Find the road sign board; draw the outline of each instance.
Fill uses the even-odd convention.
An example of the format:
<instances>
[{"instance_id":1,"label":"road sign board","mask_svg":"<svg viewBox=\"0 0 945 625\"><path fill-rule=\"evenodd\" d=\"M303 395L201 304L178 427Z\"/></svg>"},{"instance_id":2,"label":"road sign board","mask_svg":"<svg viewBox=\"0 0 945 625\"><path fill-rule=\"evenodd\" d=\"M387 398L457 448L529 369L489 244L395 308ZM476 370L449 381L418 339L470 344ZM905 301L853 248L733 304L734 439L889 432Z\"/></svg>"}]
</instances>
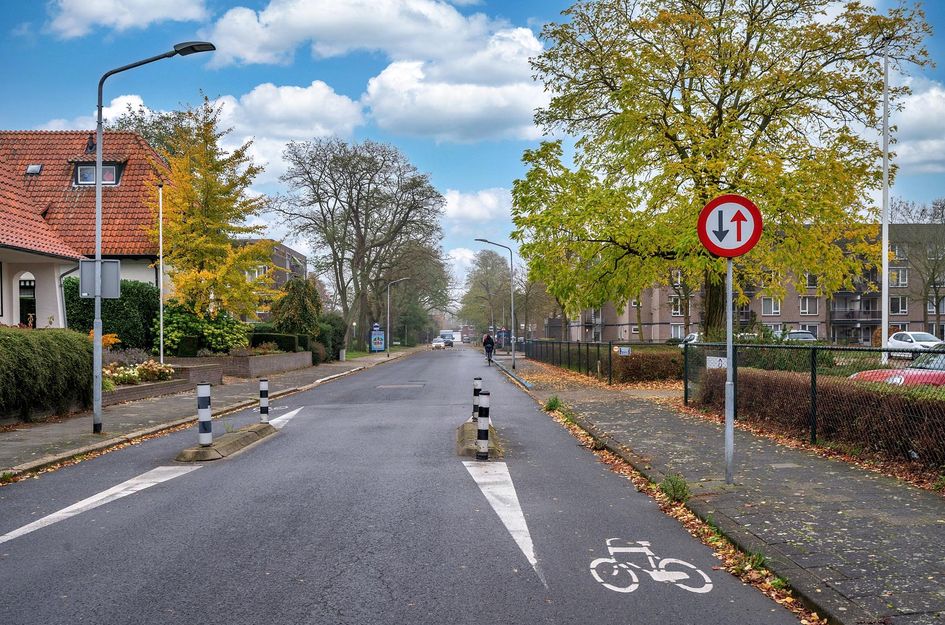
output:
<instances>
[{"instance_id":1,"label":"road sign board","mask_svg":"<svg viewBox=\"0 0 945 625\"><path fill-rule=\"evenodd\" d=\"M717 256L732 258L746 253L758 242L762 233L762 216L755 204L743 196L729 194L718 197L709 202L701 211L698 222L698 235L705 248Z\"/></svg>"}]
</instances>

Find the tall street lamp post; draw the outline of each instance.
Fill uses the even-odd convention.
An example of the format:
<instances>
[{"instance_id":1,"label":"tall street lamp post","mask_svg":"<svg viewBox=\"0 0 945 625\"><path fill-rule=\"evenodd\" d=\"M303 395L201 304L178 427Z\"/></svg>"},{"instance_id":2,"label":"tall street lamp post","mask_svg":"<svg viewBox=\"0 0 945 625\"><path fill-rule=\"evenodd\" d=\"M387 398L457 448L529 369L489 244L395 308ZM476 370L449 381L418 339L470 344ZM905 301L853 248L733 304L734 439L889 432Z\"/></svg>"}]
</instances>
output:
<instances>
[{"instance_id":1,"label":"tall street lamp post","mask_svg":"<svg viewBox=\"0 0 945 625\"><path fill-rule=\"evenodd\" d=\"M158 277L159 299L159 350L160 364L164 365L164 326L163 303L163 277L164 273L163 246L163 182L158 183L159 207L159 270Z\"/></svg>"},{"instance_id":2,"label":"tall street lamp post","mask_svg":"<svg viewBox=\"0 0 945 625\"><path fill-rule=\"evenodd\" d=\"M409 277L405 277L389 282L387 286L387 314L385 330L386 335L385 339L387 350L387 358L390 358L390 344L391 340L390 321L390 286L392 285L409 279Z\"/></svg>"},{"instance_id":3,"label":"tall street lamp post","mask_svg":"<svg viewBox=\"0 0 945 625\"><path fill-rule=\"evenodd\" d=\"M214 51L215 47L212 43L195 41L176 44L172 50L109 71L102 75L98 84L96 140L95 207L95 260L94 283L93 359L93 433L102 433L102 339L101 298L102 266L101 260L102 250L102 195L103 125L103 89L105 80L115 74L157 61L179 55L184 56L196 53Z\"/></svg>"},{"instance_id":4,"label":"tall street lamp post","mask_svg":"<svg viewBox=\"0 0 945 625\"><path fill-rule=\"evenodd\" d=\"M510 255L510 284L511 306L511 319L510 338L512 345L512 369L516 368L515 349L515 341L518 330L515 320L514 295L514 277L513 250L508 246L490 241L483 238L477 238L475 241L493 245L507 249Z\"/></svg>"}]
</instances>

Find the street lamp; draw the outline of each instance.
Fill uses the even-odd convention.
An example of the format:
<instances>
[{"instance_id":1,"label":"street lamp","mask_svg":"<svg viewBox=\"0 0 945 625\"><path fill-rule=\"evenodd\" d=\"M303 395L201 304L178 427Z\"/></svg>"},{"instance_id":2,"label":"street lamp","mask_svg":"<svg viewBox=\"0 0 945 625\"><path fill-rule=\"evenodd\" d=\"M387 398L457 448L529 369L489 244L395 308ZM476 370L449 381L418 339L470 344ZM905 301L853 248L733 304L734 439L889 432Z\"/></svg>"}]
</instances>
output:
<instances>
[{"instance_id":1,"label":"street lamp","mask_svg":"<svg viewBox=\"0 0 945 625\"><path fill-rule=\"evenodd\" d=\"M387 314L385 330L386 336L387 358L390 358L390 342L391 338L390 325L390 286L397 283L410 279L409 277L405 277L389 282L387 286Z\"/></svg>"},{"instance_id":2,"label":"street lamp","mask_svg":"<svg viewBox=\"0 0 945 625\"><path fill-rule=\"evenodd\" d=\"M94 284L93 360L93 433L102 433L102 322L101 318L102 246L102 198L103 90L105 80L115 74L157 61L178 55L185 56L196 53L214 51L216 46L208 42L193 41L176 44L172 50L106 72L100 79L98 85L96 141L95 208L95 261Z\"/></svg>"},{"instance_id":3,"label":"street lamp","mask_svg":"<svg viewBox=\"0 0 945 625\"><path fill-rule=\"evenodd\" d=\"M493 242L483 238L476 238L475 241L493 245L507 249L510 255L510 284L511 306L511 320L510 337L512 345L512 369L516 368L515 351L515 341L517 333L517 327L515 321L514 298L514 278L513 251L510 247L502 244Z\"/></svg>"},{"instance_id":4,"label":"street lamp","mask_svg":"<svg viewBox=\"0 0 945 625\"><path fill-rule=\"evenodd\" d=\"M158 182L159 208L159 270L158 277L159 299L159 352L160 364L164 365L164 327L163 304L163 277L164 273L163 246L163 182Z\"/></svg>"}]
</instances>

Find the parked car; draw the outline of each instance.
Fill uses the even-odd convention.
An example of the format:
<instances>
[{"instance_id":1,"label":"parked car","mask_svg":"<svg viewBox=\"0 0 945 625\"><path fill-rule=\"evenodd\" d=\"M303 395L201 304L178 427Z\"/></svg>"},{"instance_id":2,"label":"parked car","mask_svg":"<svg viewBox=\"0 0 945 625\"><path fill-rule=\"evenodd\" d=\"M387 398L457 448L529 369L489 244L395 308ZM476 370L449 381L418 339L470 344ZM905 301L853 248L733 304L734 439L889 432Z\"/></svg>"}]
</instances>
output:
<instances>
[{"instance_id":1,"label":"parked car","mask_svg":"<svg viewBox=\"0 0 945 625\"><path fill-rule=\"evenodd\" d=\"M471 343L471 339L472 340L470 335L465 335L463 336L462 337L462 343Z\"/></svg>"},{"instance_id":2,"label":"parked car","mask_svg":"<svg viewBox=\"0 0 945 625\"><path fill-rule=\"evenodd\" d=\"M942 341L930 333L924 332L909 332L905 331L893 334L887 341L887 348L892 349L925 350L941 345L945 345ZM890 355L903 357L907 358L919 355L910 352Z\"/></svg>"},{"instance_id":3,"label":"parked car","mask_svg":"<svg viewBox=\"0 0 945 625\"><path fill-rule=\"evenodd\" d=\"M905 386L945 386L945 345L940 345L932 348L926 353L919 354L909 366L896 369L881 369L864 371L849 376L854 380L870 382L884 382L889 384Z\"/></svg>"},{"instance_id":4,"label":"parked car","mask_svg":"<svg viewBox=\"0 0 945 625\"><path fill-rule=\"evenodd\" d=\"M431 347L433 350L440 349L445 349L446 345L444 340L440 337L435 337L431 343Z\"/></svg>"},{"instance_id":5,"label":"parked car","mask_svg":"<svg viewBox=\"0 0 945 625\"><path fill-rule=\"evenodd\" d=\"M775 334L776 337L784 341L792 341L813 342L817 341L817 337L812 332L803 330L790 330L788 331L782 331Z\"/></svg>"},{"instance_id":6,"label":"parked car","mask_svg":"<svg viewBox=\"0 0 945 625\"><path fill-rule=\"evenodd\" d=\"M454 334L450 331L441 331L439 336L444 342L446 347L453 347L454 339Z\"/></svg>"}]
</instances>

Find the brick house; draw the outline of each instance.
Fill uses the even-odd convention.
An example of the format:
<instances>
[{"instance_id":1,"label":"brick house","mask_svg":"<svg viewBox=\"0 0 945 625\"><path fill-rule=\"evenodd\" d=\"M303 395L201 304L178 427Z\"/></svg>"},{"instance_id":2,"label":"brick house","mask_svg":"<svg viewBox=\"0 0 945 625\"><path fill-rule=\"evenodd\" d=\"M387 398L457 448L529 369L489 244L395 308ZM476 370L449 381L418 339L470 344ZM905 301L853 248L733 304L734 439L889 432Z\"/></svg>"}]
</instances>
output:
<instances>
[{"instance_id":1,"label":"brick house","mask_svg":"<svg viewBox=\"0 0 945 625\"><path fill-rule=\"evenodd\" d=\"M65 321L60 280L75 271L79 257L94 257L95 227L95 135L87 131L0 131L0 306L0 323L11 325L32 321L36 327L62 327ZM121 278L157 284L157 247L149 233L157 224L151 207L156 203L158 174L164 171L164 163L142 137L132 132L105 132L103 149L103 198L102 257L121 260Z\"/></svg>"}]
</instances>

